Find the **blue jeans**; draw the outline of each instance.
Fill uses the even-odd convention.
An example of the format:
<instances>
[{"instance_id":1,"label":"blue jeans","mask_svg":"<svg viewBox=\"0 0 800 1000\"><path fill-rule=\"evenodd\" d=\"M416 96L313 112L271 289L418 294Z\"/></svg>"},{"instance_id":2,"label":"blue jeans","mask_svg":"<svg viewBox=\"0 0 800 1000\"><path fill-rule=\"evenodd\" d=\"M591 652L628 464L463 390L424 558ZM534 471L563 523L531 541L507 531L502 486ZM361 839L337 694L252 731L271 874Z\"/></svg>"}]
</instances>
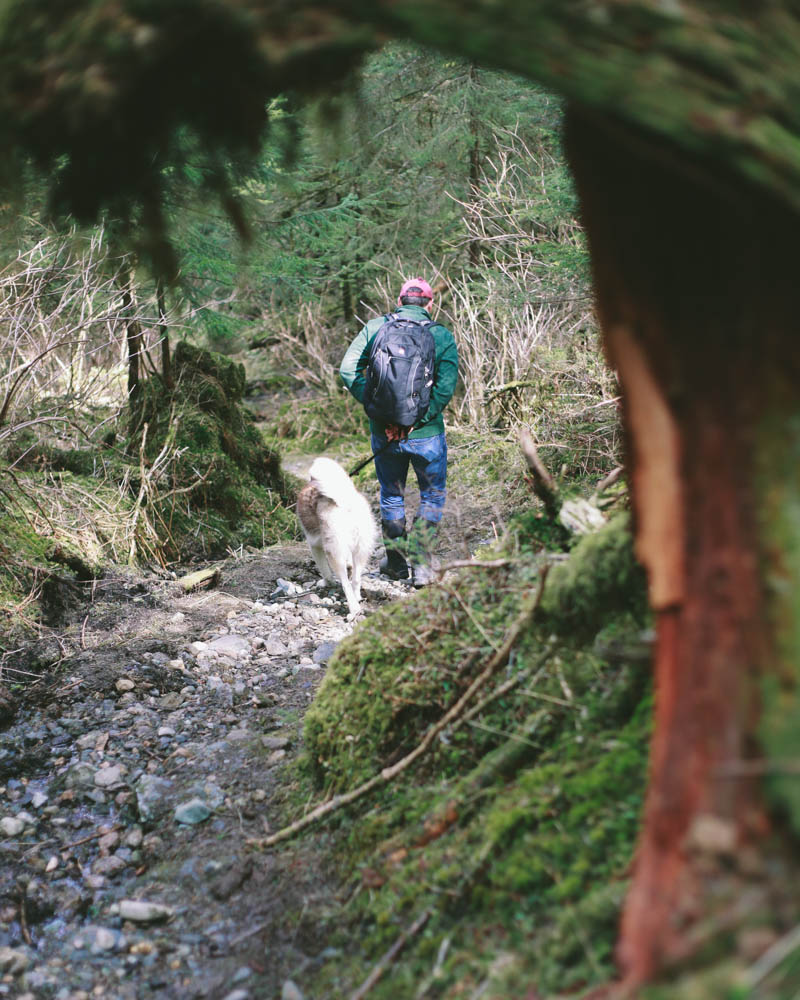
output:
<instances>
[{"instance_id":1,"label":"blue jeans","mask_svg":"<svg viewBox=\"0 0 800 1000\"><path fill-rule=\"evenodd\" d=\"M442 517L446 496L447 446L444 433L436 436L393 442L384 452L375 456L375 468L380 487L380 509L383 520L397 520L405 518L404 496L409 464L413 466L418 481L420 492L419 516L431 522L438 523ZM377 453L387 442L386 436L373 433L371 441L373 452Z\"/></svg>"}]
</instances>

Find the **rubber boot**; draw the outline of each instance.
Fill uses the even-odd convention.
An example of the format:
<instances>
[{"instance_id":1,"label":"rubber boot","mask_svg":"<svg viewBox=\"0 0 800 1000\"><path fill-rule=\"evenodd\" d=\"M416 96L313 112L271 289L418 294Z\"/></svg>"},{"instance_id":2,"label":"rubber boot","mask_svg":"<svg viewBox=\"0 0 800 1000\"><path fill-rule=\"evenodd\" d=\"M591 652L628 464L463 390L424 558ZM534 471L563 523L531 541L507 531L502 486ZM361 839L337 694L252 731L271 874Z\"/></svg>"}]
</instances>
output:
<instances>
[{"instance_id":1,"label":"rubber boot","mask_svg":"<svg viewBox=\"0 0 800 1000\"><path fill-rule=\"evenodd\" d=\"M412 582L415 587L422 587L428 585L435 577L435 563L433 555L434 544L439 524L416 516L410 533L408 547Z\"/></svg>"},{"instance_id":2,"label":"rubber boot","mask_svg":"<svg viewBox=\"0 0 800 1000\"><path fill-rule=\"evenodd\" d=\"M404 518L389 520L382 519L381 524L386 554L379 564L379 572L393 580L407 580L409 575L409 568L403 554L407 537L405 522Z\"/></svg>"}]
</instances>

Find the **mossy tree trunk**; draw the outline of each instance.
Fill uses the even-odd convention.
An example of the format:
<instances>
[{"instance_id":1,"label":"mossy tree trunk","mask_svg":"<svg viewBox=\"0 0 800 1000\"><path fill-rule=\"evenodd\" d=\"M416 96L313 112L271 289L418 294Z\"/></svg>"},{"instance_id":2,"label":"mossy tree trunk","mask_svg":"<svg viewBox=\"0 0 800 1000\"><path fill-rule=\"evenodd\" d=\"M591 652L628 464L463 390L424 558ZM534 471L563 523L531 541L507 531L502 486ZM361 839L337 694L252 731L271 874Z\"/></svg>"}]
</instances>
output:
<instances>
[{"instance_id":1,"label":"mossy tree trunk","mask_svg":"<svg viewBox=\"0 0 800 1000\"><path fill-rule=\"evenodd\" d=\"M708 880L690 849L694 829L709 815L722 822L739 847L764 835L765 817L753 760L762 756L758 733L762 678L772 676L793 684L800 644L780 623L791 625L791 614L778 614L782 593L796 593L800 577L800 524L783 501L795 503L800 487L798 465L774 439L800 422L796 251L800 229L797 218L780 205L718 174L712 185L709 170L646 136L571 110L567 140L590 241L599 311L608 355L622 382L636 525L637 552L648 573L651 602L657 617L657 705L644 824L621 930L619 958L629 984L642 983L665 963L684 955L693 921L708 914ZM772 525L781 510L779 545Z\"/></svg>"}]
</instances>

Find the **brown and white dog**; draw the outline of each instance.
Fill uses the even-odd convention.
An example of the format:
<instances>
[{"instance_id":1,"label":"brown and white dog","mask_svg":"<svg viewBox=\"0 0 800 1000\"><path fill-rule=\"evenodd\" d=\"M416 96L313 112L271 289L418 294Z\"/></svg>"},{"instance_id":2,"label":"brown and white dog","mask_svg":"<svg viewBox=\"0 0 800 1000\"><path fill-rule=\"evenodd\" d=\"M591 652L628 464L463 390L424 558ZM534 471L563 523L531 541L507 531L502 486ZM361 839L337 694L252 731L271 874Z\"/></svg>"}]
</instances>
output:
<instances>
[{"instance_id":1,"label":"brown and white dog","mask_svg":"<svg viewBox=\"0 0 800 1000\"><path fill-rule=\"evenodd\" d=\"M356 488L345 470L330 458L320 457L313 462L309 474L310 478L297 497L297 513L316 565L322 577L328 582L341 584L347 601L350 618L356 617L360 609L360 591L362 574L377 542L377 526L367 500Z\"/></svg>"}]
</instances>

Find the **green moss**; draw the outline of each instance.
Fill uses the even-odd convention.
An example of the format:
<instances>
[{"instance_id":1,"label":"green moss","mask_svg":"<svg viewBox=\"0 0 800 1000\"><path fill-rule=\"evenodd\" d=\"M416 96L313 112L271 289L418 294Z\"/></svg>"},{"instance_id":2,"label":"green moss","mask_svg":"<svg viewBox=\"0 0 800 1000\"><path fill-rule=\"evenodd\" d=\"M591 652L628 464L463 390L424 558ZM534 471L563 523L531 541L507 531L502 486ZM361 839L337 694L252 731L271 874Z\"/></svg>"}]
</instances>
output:
<instances>
[{"instance_id":1,"label":"green moss","mask_svg":"<svg viewBox=\"0 0 800 1000\"><path fill-rule=\"evenodd\" d=\"M446 937L451 946L433 995L459 996L458 983L487 984L486 997L518 996L534 986L545 995L607 980L613 973L612 957L627 868L632 855L644 788L651 709L648 685L641 686L640 670L611 666L576 644L564 644L535 683L541 701L520 695L496 703L479 716L480 730L457 732L411 780L396 782L367 810L343 823L343 867L369 873L373 889L356 894L339 924L342 945L357 934L364 962L344 969L334 964L313 983L312 995L334 995L333 976L344 995L424 907L434 907L424 935L410 944L388 980L375 986L375 997L414 996L436 960L439 946ZM518 652L524 670L542 646L531 636ZM613 706L632 703L631 691L639 691L629 715L619 715ZM488 744L480 734L494 733Z\"/></svg>"},{"instance_id":2,"label":"green moss","mask_svg":"<svg viewBox=\"0 0 800 1000\"><path fill-rule=\"evenodd\" d=\"M608 619L623 614L631 614L642 623L648 617L644 573L634 557L632 540L626 515L619 515L597 532L584 536L567 562L553 567L549 574L541 606L541 616L560 630L578 630L582 635L595 634Z\"/></svg>"},{"instance_id":3,"label":"green moss","mask_svg":"<svg viewBox=\"0 0 800 1000\"><path fill-rule=\"evenodd\" d=\"M536 585L533 565L522 564L506 575L487 570L469 570L457 584L458 596L451 589L431 588L401 604L382 609L340 645L305 720L306 766L317 784L337 788L362 781L415 745L429 723L462 693L492 650L501 644L511 621L518 615L524 594ZM524 669L527 657L541 652L538 634L580 635L589 639L610 619L617 618L638 629L647 620L643 577L635 561L624 517L578 542L568 562L553 568L549 574L539 612L539 624L521 642L515 658L515 669Z\"/></svg>"},{"instance_id":4,"label":"green moss","mask_svg":"<svg viewBox=\"0 0 800 1000\"><path fill-rule=\"evenodd\" d=\"M171 482L161 484L152 517L165 542L166 553L173 558L200 554L211 556L222 554L228 547L243 544L259 547L299 536L296 518L289 508L294 494L281 472L279 454L265 444L242 400L246 384L244 366L223 356L180 341L174 350L174 388L168 389L159 378L142 382L135 406L130 452L136 454L144 440L145 454L152 463L165 446L173 450L174 460L169 473Z\"/></svg>"},{"instance_id":5,"label":"green moss","mask_svg":"<svg viewBox=\"0 0 800 1000\"><path fill-rule=\"evenodd\" d=\"M330 937L351 954L344 964L333 962L308 985L311 995L345 995L424 908L433 907L428 925L373 991L376 999L416 995L429 977L444 939L450 942L430 996L469 996L480 987L497 1000L529 991L572 991L610 978L618 917L642 804L652 708L648 665L639 655L645 614L644 580L635 563L624 519L576 543L568 561L551 569L537 617L517 641L510 663L494 683L524 676L519 687L492 701L468 724L450 729L428 757L376 797L334 817L341 869L358 873L372 888L357 892ZM472 569L372 616L341 644L306 719L307 771L328 789L352 787L416 745L429 724L450 706L500 645L525 599L538 584L534 562L517 560L505 569ZM348 946L356 936L362 953L356 958Z\"/></svg>"}]
</instances>

